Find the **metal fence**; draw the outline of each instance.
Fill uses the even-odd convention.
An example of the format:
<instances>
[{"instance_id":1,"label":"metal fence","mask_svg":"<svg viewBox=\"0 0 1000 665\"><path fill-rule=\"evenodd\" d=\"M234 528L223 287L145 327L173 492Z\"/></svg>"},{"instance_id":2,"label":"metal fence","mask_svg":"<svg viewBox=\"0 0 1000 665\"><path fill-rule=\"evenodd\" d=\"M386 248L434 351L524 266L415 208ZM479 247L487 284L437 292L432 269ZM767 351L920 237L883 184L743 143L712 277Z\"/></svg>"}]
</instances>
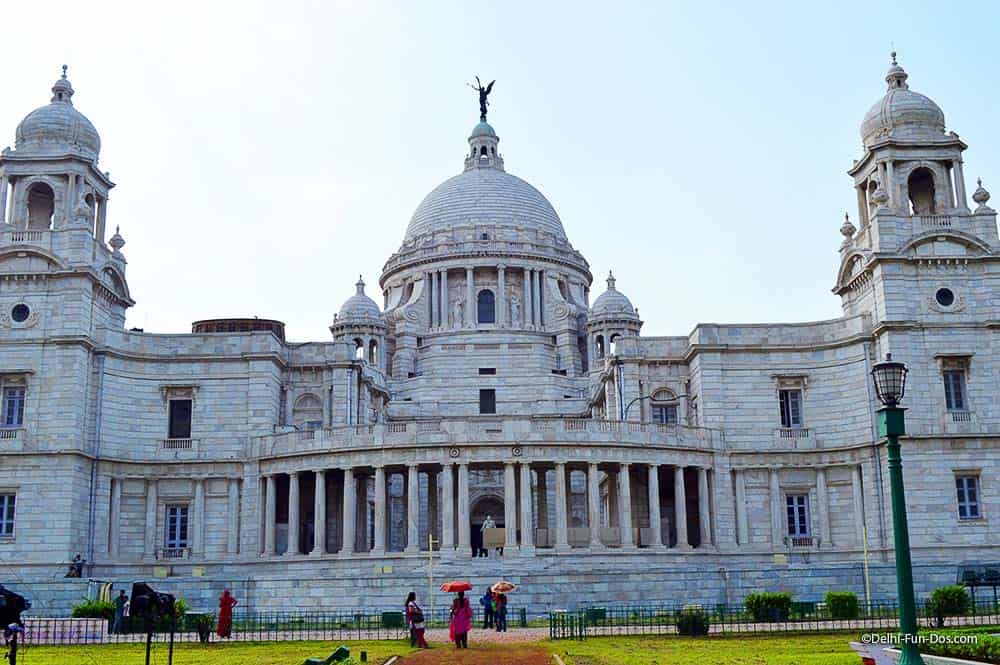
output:
<instances>
[{"instance_id":1,"label":"metal fence","mask_svg":"<svg viewBox=\"0 0 1000 665\"><path fill-rule=\"evenodd\" d=\"M874 603L861 606L856 617L846 618L833 616L824 602L793 602L788 611L772 610L764 616L753 614L742 606L716 605L712 606L682 605L589 607L571 611L556 611L549 614L550 639L575 639L611 635L679 635L678 622L684 609L697 608L704 614L710 635L738 634L776 634L800 632L827 632L842 631L889 632L898 629L898 606L894 603ZM973 603L966 615L937 617L927 604L918 604L918 622L924 628L980 626L1000 626L1000 603L990 600Z\"/></svg>"}]
</instances>

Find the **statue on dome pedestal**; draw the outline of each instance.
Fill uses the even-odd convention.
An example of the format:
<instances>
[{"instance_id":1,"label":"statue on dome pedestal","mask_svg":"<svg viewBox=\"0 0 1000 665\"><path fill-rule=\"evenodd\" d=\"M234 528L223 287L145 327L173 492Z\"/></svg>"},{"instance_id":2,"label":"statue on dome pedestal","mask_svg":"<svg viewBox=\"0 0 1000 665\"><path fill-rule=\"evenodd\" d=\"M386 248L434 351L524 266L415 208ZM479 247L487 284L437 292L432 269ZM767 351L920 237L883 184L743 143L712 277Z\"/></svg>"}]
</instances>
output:
<instances>
[{"instance_id":1,"label":"statue on dome pedestal","mask_svg":"<svg viewBox=\"0 0 1000 665\"><path fill-rule=\"evenodd\" d=\"M461 327L464 319L463 315L464 313L464 304L462 298L458 298L452 302L452 310L453 322L456 327Z\"/></svg>"},{"instance_id":2,"label":"statue on dome pedestal","mask_svg":"<svg viewBox=\"0 0 1000 665\"><path fill-rule=\"evenodd\" d=\"M520 313L521 305L519 297L515 295L510 299L510 319L512 328L519 328L521 324L520 317Z\"/></svg>"},{"instance_id":3,"label":"statue on dome pedestal","mask_svg":"<svg viewBox=\"0 0 1000 665\"><path fill-rule=\"evenodd\" d=\"M478 76L476 76L477 85L473 86L470 82L468 85L479 92L480 116L480 121L485 123L487 118L488 96L491 93L495 80L491 81L484 89Z\"/></svg>"}]
</instances>

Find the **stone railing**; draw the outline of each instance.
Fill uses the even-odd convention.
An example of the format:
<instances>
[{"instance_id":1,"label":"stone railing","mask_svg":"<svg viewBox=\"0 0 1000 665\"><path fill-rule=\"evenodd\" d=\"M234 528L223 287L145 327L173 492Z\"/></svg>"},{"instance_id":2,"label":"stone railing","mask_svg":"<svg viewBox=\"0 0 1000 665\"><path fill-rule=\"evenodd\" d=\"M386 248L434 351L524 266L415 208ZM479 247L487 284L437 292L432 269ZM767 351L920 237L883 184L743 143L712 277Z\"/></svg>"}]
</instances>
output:
<instances>
[{"instance_id":1,"label":"stone railing","mask_svg":"<svg viewBox=\"0 0 1000 665\"><path fill-rule=\"evenodd\" d=\"M495 256L511 254L529 255L560 260L583 267L587 265L582 256L568 245L564 247L547 243L543 241L510 241L490 239L485 240L448 241L425 246L405 246L388 259L383 268L383 273L390 272L410 263L431 258L459 255L472 255Z\"/></svg>"},{"instance_id":2,"label":"stone railing","mask_svg":"<svg viewBox=\"0 0 1000 665\"><path fill-rule=\"evenodd\" d=\"M353 449L424 446L455 446L508 444L512 446L535 443L542 444L615 445L712 450L719 444L709 429L650 423L563 418L495 418L491 419L454 419L402 421L367 425L355 425L296 432L279 433L251 438L246 455L251 458L271 458L310 452L349 451Z\"/></svg>"},{"instance_id":3,"label":"stone railing","mask_svg":"<svg viewBox=\"0 0 1000 665\"><path fill-rule=\"evenodd\" d=\"M816 446L816 442L814 430L802 427L790 428L782 427L775 430L774 437L777 447L782 448L787 448L792 447L802 449L812 448Z\"/></svg>"},{"instance_id":4,"label":"stone railing","mask_svg":"<svg viewBox=\"0 0 1000 665\"><path fill-rule=\"evenodd\" d=\"M951 227L956 219L954 215L940 214L933 214L931 215L919 215L920 226L924 228L928 228Z\"/></svg>"},{"instance_id":5,"label":"stone railing","mask_svg":"<svg viewBox=\"0 0 1000 665\"><path fill-rule=\"evenodd\" d=\"M18 428L5 428L0 430L0 440L14 440L18 438L18 435L21 430Z\"/></svg>"},{"instance_id":6,"label":"stone railing","mask_svg":"<svg viewBox=\"0 0 1000 665\"><path fill-rule=\"evenodd\" d=\"M190 450L194 448L196 440L189 438L168 438L161 440L161 447L165 450Z\"/></svg>"}]
</instances>

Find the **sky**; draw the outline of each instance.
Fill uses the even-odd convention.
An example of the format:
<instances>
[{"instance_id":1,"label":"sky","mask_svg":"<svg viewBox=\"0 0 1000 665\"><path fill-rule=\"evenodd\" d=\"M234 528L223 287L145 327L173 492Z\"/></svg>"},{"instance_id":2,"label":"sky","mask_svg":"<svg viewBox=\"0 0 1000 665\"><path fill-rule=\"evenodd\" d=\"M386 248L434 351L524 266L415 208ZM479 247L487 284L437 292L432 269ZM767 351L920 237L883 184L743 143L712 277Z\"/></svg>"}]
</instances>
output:
<instances>
[{"instance_id":1,"label":"sky","mask_svg":"<svg viewBox=\"0 0 1000 665\"><path fill-rule=\"evenodd\" d=\"M195 319L253 315L285 321L289 340L329 340L328 326L361 274L378 303L381 266L399 246L411 214L432 187L461 171L469 132L478 120L478 98L465 82L496 79L488 118L500 137L506 170L532 183L555 205L571 242L590 262L596 298L610 269L645 321L643 335L687 335L698 322L751 323L821 320L841 315L839 299L833 294L844 211L856 220L856 197L846 170L863 154L858 129L865 112L883 96L890 49L895 48L913 89L934 99L966 143L965 170L970 196L977 176L1000 189L1000 129L996 126L999 4L981 3L555 2L220 2L89 2L5 3L2 15L5 62L0 109L0 147L14 142L14 129L27 112L47 103L62 64L68 64L76 108L92 120L103 138L100 165L116 183L108 207L109 234L120 225L134 306L126 323L150 332L187 332Z\"/></svg>"}]
</instances>

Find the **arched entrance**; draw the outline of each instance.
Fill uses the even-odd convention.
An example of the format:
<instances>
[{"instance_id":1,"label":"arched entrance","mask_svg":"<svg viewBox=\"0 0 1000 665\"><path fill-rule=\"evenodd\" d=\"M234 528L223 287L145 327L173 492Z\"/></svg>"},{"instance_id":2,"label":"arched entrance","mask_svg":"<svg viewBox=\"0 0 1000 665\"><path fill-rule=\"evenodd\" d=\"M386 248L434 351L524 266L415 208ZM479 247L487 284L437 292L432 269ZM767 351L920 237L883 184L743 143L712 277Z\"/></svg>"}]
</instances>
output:
<instances>
[{"instance_id":1,"label":"arched entrance","mask_svg":"<svg viewBox=\"0 0 1000 665\"><path fill-rule=\"evenodd\" d=\"M482 526L488 516L492 518L497 528L504 528L504 506L503 499L499 496L490 494L480 497L472 506L470 513L471 517L470 540L473 557L484 552Z\"/></svg>"}]
</instances>

